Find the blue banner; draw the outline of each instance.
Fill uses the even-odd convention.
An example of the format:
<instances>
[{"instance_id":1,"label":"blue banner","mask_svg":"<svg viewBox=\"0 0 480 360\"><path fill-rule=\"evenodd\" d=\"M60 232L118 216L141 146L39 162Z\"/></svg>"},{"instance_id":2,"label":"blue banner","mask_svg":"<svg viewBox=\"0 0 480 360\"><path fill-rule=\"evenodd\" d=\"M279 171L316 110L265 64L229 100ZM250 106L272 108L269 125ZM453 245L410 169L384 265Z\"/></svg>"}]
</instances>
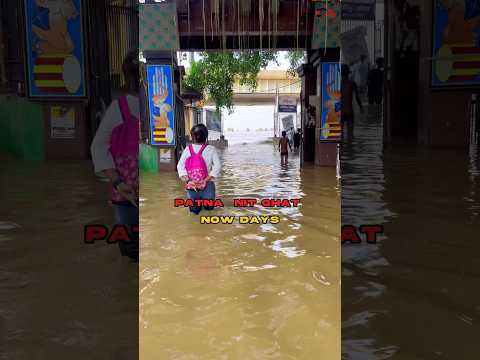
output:
<instances>
[{"instance_id":1,"label":"blue banner","mask_svg":"<svg viewBox=\"0 0 480 360\"><path fill-rule=\"evenodd\" d=\"M175 135L175 118L173 86L173 69L171 65L148 64L147 69L148 97L150 125L151 141L151 145L170 146L176 146Z\"/></svg>"},{"instance_id":2,"label":"blue banner","mask_svg":"<svg viewBox=\"0 0 480 360\"><path fill-rule=\"evenodd\" d=\"M321 111L321 122L320 141L339 141L341 137L341 68L339 63L321 63L321 102L322 106Z\"/></svg>"},{"instance_id":3,"label":"blue banner","mask_svg":"<svg viewBox=\"0 0 480 360\"><path fill-rule=\"evenodd\" d=\"M82 0L52 0L48 1L30 0L25 0L26 50L28 82L28 96L37 98L46 97L57 98L68 97L73 98L86 96L83 26Z\"/></svg>"}]
</instances>

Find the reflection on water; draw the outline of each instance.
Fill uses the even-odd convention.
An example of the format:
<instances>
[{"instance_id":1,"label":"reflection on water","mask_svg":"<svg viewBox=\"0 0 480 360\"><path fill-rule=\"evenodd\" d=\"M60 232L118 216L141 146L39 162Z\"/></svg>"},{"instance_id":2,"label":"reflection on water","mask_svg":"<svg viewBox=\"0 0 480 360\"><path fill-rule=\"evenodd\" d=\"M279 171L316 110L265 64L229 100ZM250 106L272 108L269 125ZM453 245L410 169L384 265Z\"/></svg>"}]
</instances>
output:
<instances>
[{"instance_id":1,"label":"reflection on water","mask_svg":"<svg viewBox=\"0 0 480 360\"><path fill-rule=\"evenodd\" d=\"M380 223L385 225L385 235L377 245L347 246L342 247L342 351L344 359L406 359L478 359L479 350L476 337L480 332L480 291L478 284L480 258L479 254L478 232L480 228L479 209L479 161L476 148L469 153L464 151L419 149L412 145L391 145L382 152L382 134L381 121L370 108L370 116L359 119L356 125L354 143L343 147L341 157L342 185L342 223Z\"/></svg>"},{"instance_id":2,"label":"reflection on water","mask_svg":"<svg viewBox=\"0 0 480 360\"><path fill-rule=\"evenodd\" d=\"M113 218L111 209L107 205L106 185L94 178L91 165L86 162L63 164L41 164L25 162L1 155L2 170L0 176L2 205L0 212L0 359L17 360L46 359L122 359L129 360L137 358L138 346L138 279L137 275L138 267L121 258L117 247L103 242L88 246L83 243L83 230L86 223L110 224Z\"/></svg>"},{"instance_id":3,"label":"reflection on water","mask_svg":"<svg viewBox=\"0 0 480 360\"><path fill-rule=\"evenodd\" d=\"M187 209L173 207L173 198L185 196L175 174L141 174L140 344L141 359L333 359L340 358L340 196L334 169L299 169L298 156L291 157L288 166L281 166L279 156L270 142L231 147L220 153L224 169L222 177L217 182L218 195L224 202L227 208L214 210L212 214L251 215L281 215L281 223L274 225L200 225L198 217L188 213ZM241 209L232 207L233 197L258 198L303 198L302 208L265 209L257 207Z\"/></svg>"}]
</instances>

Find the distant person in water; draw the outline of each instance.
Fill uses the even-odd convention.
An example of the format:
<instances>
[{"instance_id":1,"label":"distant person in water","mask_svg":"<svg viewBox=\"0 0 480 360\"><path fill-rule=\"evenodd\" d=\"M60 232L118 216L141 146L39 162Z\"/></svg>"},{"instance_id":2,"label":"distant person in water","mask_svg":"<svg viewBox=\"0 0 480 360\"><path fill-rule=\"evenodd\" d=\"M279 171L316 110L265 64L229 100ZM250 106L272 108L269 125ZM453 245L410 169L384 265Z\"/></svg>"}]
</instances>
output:
<instances>
[{"instance_id":1,"label":"distant person in water","mask_svg":"<svg viewBox=\"0 0 480 360\"><path fill-rule=\"evenodd\" d=\"M290 148L290 152L292 150L290 142L288 138L287 139L287 135L286 131L282 131L282 137L280 138L279 145L278 145L281 157L281 163L283 164L287 164L288 162L288 148Z\"/></svg>"},{"instance_id":2,"label":"distant person in water","mask_svg":"<svg viewBox=\"0 0 480 360\"><path fill-rule=\"evenodd\" d=\"M294 136L294 149L297 150L299 149L301 141L301 129L299 128L298 127L297 131Z\"/></svg>"},{"instance_id":3,"label":"distant person in water","mask_svg":"<svg viewBox=\"0 0 480 360\"><path fill-rule=\"evenodd\" d=\"M213 200L216 196L216 191L214 181L220 175L221 165L218 154L214 146L207 145L208 133L207 127L201 123L192 127L190 134L191 134L192 143L184 150L177 166L177 170L180 178L184 181L188 198L194 200ZM189 208L191 212L198 215L203 207L195 205ZM212 210L214 207L204 207L205 210Z\"/></svg>"},{"instance_id":4,"label":"distant person in water","mask_svg":"<svg viewBox=\"0 0 480 360\"><path fill-rule=\"evenodd\" d=\"M359 96L357 86L355 82L349 79L350 71L348 65L343 64L341 71L342 78L341 87L341 112L342 134L342 141L344 137L345 131L346 129L348 133L348 140L351 141L353 137L354 117L354 111L353 100L354 96L359 107L361 112L363 113L363 108L362 103Z\"/></svg>"}]
</instances>

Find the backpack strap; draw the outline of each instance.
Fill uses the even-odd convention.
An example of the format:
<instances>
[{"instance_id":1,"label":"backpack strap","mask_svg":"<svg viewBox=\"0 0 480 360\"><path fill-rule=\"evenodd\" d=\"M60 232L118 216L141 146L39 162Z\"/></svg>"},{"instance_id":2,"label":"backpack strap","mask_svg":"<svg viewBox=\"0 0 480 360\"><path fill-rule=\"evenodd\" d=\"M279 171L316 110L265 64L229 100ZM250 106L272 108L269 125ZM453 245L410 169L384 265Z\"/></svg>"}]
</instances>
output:
<instances>
[{"instance_id":1,"label":"backpack strap","mask_svg":"<svg viewBox=\"0 0 480 360\"><path fill-rule=\"evenodd\" d=\"M207 144L203 144L201 148L198 153L199 155L203 155L202 154L204 150L207 146Z\"/></svg>"},{"instance_id":2,"label":"backpack strap","mask_svg":"<svg viewBox=\"0 0 480 360\"><path fill-rule=\"evenodd\" d=\"M126 96L123 96L119 98L118 102L119 106L122 116L124 122L127 122L132 120L132 115L129 108L127 98Z\"/></svg>"},{"instance_id":3,"label":"backpack strap","mask_svg":"<svg viewBox=\"0 0 480 360\"><path fill-rule=\"evenodd\" d=\"M188 148L190 152L190 154L192 157L195 153L194 149L193 148L192 144L190 144L189 143Z\"/></svg>"}]
</instances>

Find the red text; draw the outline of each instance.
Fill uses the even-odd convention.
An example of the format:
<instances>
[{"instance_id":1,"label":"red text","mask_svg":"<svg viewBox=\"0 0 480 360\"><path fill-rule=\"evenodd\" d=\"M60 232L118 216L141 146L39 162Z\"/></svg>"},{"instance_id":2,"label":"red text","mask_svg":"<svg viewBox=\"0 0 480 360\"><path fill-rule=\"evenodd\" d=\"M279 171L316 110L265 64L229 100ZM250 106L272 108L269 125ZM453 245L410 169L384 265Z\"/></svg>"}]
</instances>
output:
<instances>
[{"instance_id":1,"label":"red text","mask_svg":"<svg viewBox=\"0 0 480 360\"><path fill-rule=\"evenodd\" d=\"M379 234L383 234L383 225L363 225L359 227L356 227L352 225L342 225L341 238L342 244L361 244L364 238L366 243L371 244L375 244L377 241L377 237Z\"/></svg>"}]
</instances>

